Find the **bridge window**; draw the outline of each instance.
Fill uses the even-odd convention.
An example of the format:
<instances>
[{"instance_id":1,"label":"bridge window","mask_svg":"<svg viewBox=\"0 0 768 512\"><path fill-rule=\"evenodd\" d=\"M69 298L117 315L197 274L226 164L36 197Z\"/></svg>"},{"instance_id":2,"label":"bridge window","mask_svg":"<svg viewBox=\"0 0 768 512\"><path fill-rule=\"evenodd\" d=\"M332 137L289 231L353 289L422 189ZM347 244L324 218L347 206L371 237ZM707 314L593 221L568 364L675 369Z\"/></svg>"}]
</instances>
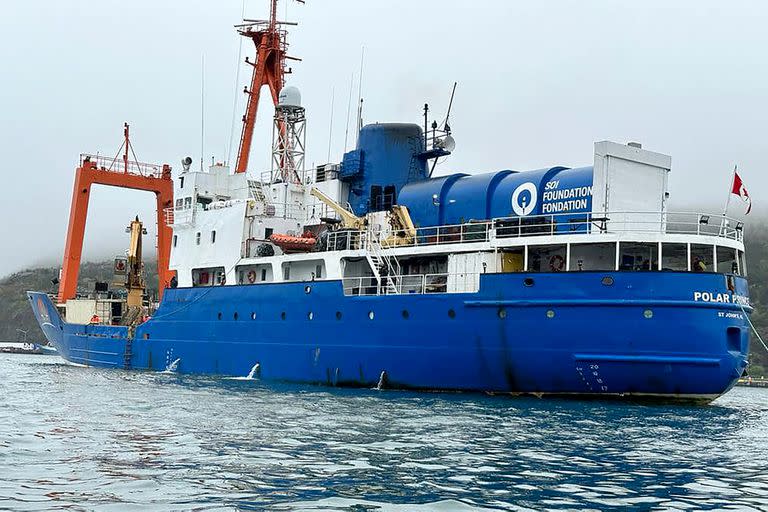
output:
<instances>
[{"instance_id":1,"label":"bridge window","mask_svg":"<svg viewBox=\"0 0 768 512\"><path fill-rule=\"evenodd\" d=\"M201 239L201 234L202 233L198 232L196 234L196 245L200 245Z\"/></svg>"},{"instance_id":2,"label":"bridge window","mask_svg":"<svg viewBox=\"0 0 768 512\"><path fill-rule=\"evenodd\" d=\"M616 243L592 243L590 244L572 244L570 251L570 261L569 270L574 271L615 271Z\"/></svg>"},{"instance_id":3,"label":"bridge window","mask_svg":"<svg viewBox=\"0 0 768 512\"><path fill-rule=\"evenodd\" d=\"M686 243L662 243L662 270L673 271L688 271L688 248Z\"/></svg>"},{"instance_id":4,"label":"bridge window","mask_svg":"<svg viewBox=\"0 0 768 512\"><path fill-rule=\"evenodd\" d=\"M211 244L214 244L216 241L216 232L217 231L213 230L211 232Z\"/></svg>"},{"instance_id":5,"label":"bridge window","mask_svg":"<svg viewBox=\"0 0 768 512\"><path fill-rule=\"evenodd\" d=\"M183 176L179 178L180 186L180 188L183 188L184 186L184 180L185 178Z\"/></svg>"},{"instance_id":6,"label":"bridge window","mask_svg":"<svg viewBox=\"0 0 768 512\"><path fill-rule=\"evenodd\" d=\"M738 274L739 272L737 253L736 249L720 246L716 246L717 264L717 272L722 273L729 273Z\"/></svg>"},{"instance_id":7,"label":"bridge window","mask_svg":"<svg viewBox=\"0 0 768 512\"><path fill-rule=\"evenodd\" d=\"M658 243L620 242L619 247L619 270L630 271L646 271L658 269Z\"/></svg>"},{"instance_id":8,"label":"bridge window","mask_svg":"<svg viewBox=\"0 0 768 512\"><path fill-rule=\"evenodd\" d=\"M566 270L566 247L563 243L562 245L528 246L528 271L533 272L558 272Z\"/></svg>"},{"instance_id":9,"label":"bridge window","mask_svg":"<svg viewBox=\"0 0 768 512\"><path fill-rule=\"evenodd\" d=\"M690 244L690 267L692 272L714 272L713 259L714 255L713 250L713 246L701 244Z\"/></svg>"},{"instance_id":10,"label":"bridge window","mask_svg":"<svg viewBox=\"0 0 768 512\"><path fill-rule=\"evenodd\" d=\"M173 247L177 247L178 235L173 235Z\"/></svg>"}]
</instances>

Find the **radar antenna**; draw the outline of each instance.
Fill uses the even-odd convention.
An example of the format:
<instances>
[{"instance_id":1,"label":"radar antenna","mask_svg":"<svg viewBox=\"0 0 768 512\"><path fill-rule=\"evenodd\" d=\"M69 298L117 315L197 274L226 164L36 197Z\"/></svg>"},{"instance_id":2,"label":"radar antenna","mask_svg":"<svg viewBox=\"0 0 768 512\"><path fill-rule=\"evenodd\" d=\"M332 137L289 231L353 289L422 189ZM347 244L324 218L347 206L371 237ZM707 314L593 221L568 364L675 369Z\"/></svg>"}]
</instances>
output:
<instances>
[{"instance_id":1,"label":"radar antenna","mask_svg":"<svg viewBox=\"0 0 768 512\"><path fill-rule=\"evenodd\" d=\"M448 156L455 150L456 144L455 140L451 134L451 128L449 122L450 115L457 85L457 82L454 82L445 118L439 128L437 121L432 121L431 126L428 124L429 112L429 105L425 103L423 112L424 114L424 151L417 156L425 161L432 160L432 164L429 173L429 178L433 174L439 158Z\"/></svg>"}]
</instances>

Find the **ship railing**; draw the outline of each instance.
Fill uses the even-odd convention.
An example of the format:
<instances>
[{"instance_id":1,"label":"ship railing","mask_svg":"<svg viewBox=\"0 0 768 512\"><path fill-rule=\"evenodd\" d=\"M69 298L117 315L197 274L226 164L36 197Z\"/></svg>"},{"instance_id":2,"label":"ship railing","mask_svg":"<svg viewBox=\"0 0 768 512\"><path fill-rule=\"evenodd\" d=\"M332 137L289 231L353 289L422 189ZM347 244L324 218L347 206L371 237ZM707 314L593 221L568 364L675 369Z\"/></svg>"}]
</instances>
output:
<instances>
[{"instance_id":1,"label":"ship railing","mask_svg":"<svg viewBox=\"0 0 768 512\"><path fill-rule=\"evenodd\" d=\"M712 236L739 241L743 241L743 222L726 216L703 213L677 212L625 212L575 213L501 218L487 221L428 227L390 232L388 236L382 236L382 246L386 248L401 246L417 246L487 242L498 239L575 234L636 234L640 236L650 234L679 234Z\"/></svg>"},{"instance_id":2,"label":"ship railing","mask_svg":"<svg viewBox=\"0 0 768 512\"><path fill-rule=\"evenodd\" d=\"M188 205L178 206L166 208L163 211L166 225L171 226L175 226L188 225L194 222L196 207Z\"/></svg>"},{"instance_id":3,"label":"ship railing","mask_svg":"<svg viewBox=\"0 0 768 512\"><path fill-rule=\"evenodd\" d=\"M479 273L438 273L434 274L414 274L390 276L390 282L396 285L380 283L375 276L347 277L342 279L344 294L348 296L360 296L383 295L456 293L476 293L479 289Z\"/></svg>"},{"instance_id":4,"label":"ship railing","mask_svg":"<svg viewBox=\"0 0 768 512\"><path fill-rule=\"evenodd\" d=\"M282 175L283 171L279 169L277 169L270 171L265 171L261 172L258 178L265 190L269 190L272 185L285 183L285 179ZM307 177L312 175L305 169L294 169L290 171L293 174L292 178L288 178L289 183L298 184L307 184L308 180Z\"/></svg>"},{"instance_id":5,"label":"ship railing","mask_svg":"<svg viewBox=\"0 0 768 512\"><path fill-rule=\"evenodd\" d=\"M366 231L350 230L344 229L342 230L333 231L328 234L327 250L331 251L352 250L359 250L365 247L366 243Z\"/></svg>"},{"instance_id":6,"label":"ship railing","mask_svg":"<svg viewBox=\"0 0 768 512\"><path fill-rule=\"evenodd\" d=\"M97 169L112 172L138 175L146 177L159 178L164 178L164 166L160 164L155 164L128 160L126 169L126 162L120 157L107 157L100 155L80 154L80 167L82 167L88 162L93 163ZM169 179L170 177L170 167L165 170Z\"/></svg>"},{"instance_id":7,"label":"ship railing","mask_svg":"<svg viewBox=\"0 0 768 512\"><path fill-rule=\"evenodd\" d=\"M302 221L306 220L306 212L302 205L288 203L271 203L266 205L267 216L297 220Z\"/></svg>"}]
</instances>

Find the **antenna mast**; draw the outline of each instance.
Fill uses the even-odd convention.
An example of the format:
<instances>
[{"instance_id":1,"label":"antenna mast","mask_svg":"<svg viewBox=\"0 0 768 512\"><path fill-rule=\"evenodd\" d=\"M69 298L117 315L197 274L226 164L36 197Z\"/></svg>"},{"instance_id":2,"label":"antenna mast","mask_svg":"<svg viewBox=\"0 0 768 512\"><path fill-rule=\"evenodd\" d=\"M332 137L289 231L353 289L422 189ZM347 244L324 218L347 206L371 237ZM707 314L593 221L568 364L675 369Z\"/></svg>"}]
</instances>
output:
<instances>
[{"instance_id":1,"label":"antenna mast","mask_svg":"<svg viewBox=\"0 0 768 512\"><path fill-rule=\"evenodd\" d=\"M285 75L292 72L291 68L286 68L285 59L300 61L300 59L286 55L287 45L287 32L284 26L296 26L296 23L277 20L277 8L278 0L271 0L271 6L269 20L243 20L242 24L236 26L239 34L252 40L256 48L256 62L251 62L247 56L245 61L254 68L250 88L246 87L244 91L248 96L246 111L243 117L243 126L235 171L240 174L247 170L261 89L265 85L269 87L274 105L277 106L279 94L285 83ZM303 4L304 0L296 0Z\"/></svg>"}]
</instances>

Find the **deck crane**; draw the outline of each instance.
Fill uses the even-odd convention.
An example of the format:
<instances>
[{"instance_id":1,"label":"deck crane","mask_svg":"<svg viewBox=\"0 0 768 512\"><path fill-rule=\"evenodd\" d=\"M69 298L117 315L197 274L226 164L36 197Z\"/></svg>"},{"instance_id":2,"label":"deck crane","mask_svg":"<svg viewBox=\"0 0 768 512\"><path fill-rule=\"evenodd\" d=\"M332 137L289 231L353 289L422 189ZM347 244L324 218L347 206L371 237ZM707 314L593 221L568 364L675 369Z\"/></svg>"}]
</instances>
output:
<instances>
[{"instance_id":1,"label":"deck crane","mask_svg":"<svg viewBox=\"0 0 768 512\"><path fill-rule=\"evenodd\" d=\"M415 241L416 235L416 230L409 213L407 207L400 205L393 205L390 211L387 212L387 217L392 230L392 235L384 241L385 246L407 245L411 244ZM339 215L342 224L344 228L362 230L367 226L367 220L363 217L358 217L322 192L318 189L313 187L309 193L318 199Z\"/></svg>"},{"instance_id":2,"label":"deck crane","mask_svg":"<svg viewBox=\"0 0 768 512\"><path fill-rule=\"evenodd\" d=\"M325 194L318 189L313 187L310 192L311 195L317 198L332 210L338 214L341 219L342 223L345 228L362 230L365 226L365 218L358 217Z\"/></svg>"},{"instance_id":3,"label":"deck crane","mask_svg":"<svg viewBox=\"0 0 768 512\"><path fill-rule=\"evenodd\" d=\"M126 229L126 232L130 234L130 243L127 255L127 264L125 286L127 293L127 304L128 308L137 307L141 307L143 303L143 299L146 289L144 267L142 252L142 235L147 234L147 230L137 216Z\"/></svg>"}]
</instances>

